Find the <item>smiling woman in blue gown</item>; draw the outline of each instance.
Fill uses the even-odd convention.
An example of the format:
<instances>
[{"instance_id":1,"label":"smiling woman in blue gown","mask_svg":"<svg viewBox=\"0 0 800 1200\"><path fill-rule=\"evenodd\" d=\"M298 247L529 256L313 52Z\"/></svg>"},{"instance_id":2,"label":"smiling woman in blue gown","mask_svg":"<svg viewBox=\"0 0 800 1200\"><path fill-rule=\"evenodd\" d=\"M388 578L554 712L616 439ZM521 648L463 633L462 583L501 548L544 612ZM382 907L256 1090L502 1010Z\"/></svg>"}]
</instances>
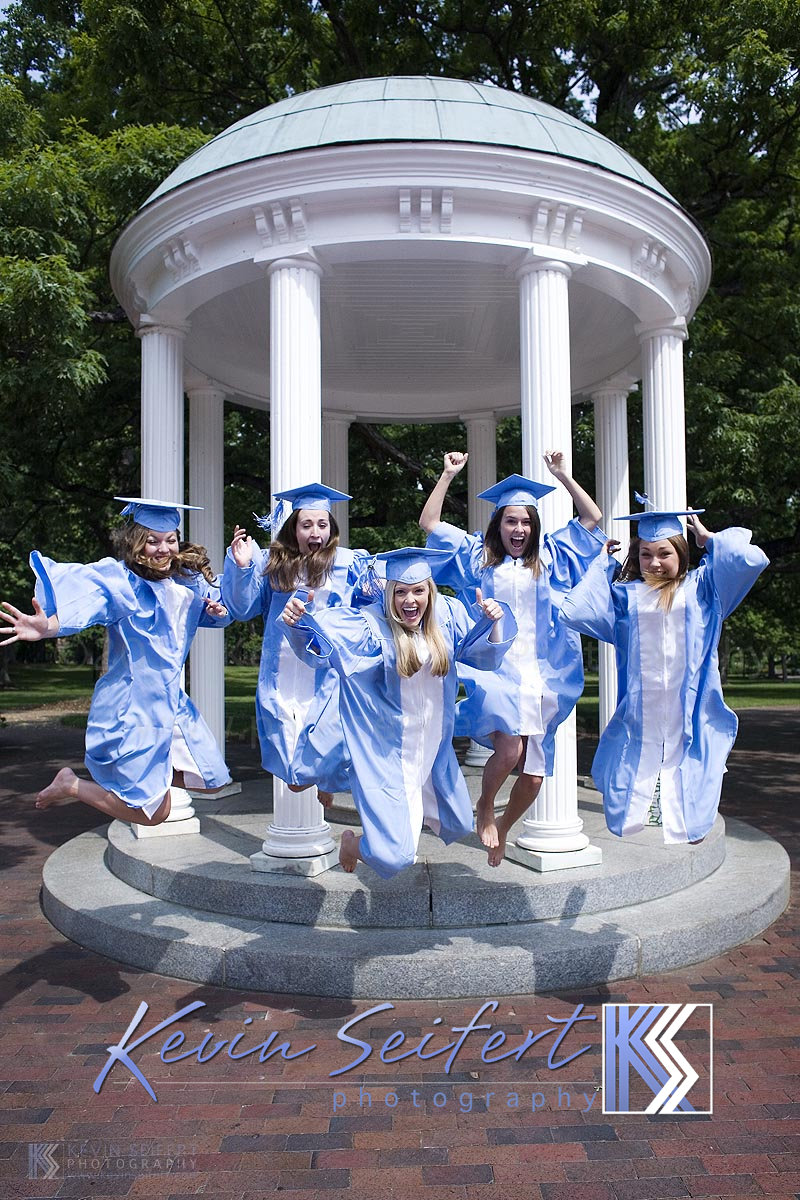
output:
<instances>
[{"instance_id":1,"label":"smiling woman in blue gown","mask_svg":"<svg viewBox=\"0 0 800 1200\"><path fill-rule=\"evenodd\" d=\"M712 535L695 515L703 509L685 512L645 512L616 519L638 521L638 536L632 540L625 567L603 552L562 605L562 619L569 628L615 645L618 674L618 706L599 742L592 769L595 784L602 793L607 825L611 832L621 837L641 831L658 781L665 843L699 842L708 833L716 817L726 760L737 733L737 717L724 703L716 654L724 618L737 607L769 562L764 552L751 542L751 531L733 527ZM699 547L707 549L698 569L688 571L688 547L678 517L685 515Z\"/></svg>"},{"instance_id":2,"label":"smiling woman in blue gown","mask_svg":"<svg viewBox=\"0 0 800 1200\"><path fill-rule=\"evenodd\" d=\"M351 872L359 859L387 878L414 862L422 825L426 824L448 844L472 830L472 806L452 745L458 661L489 671L496 669L516 634L516 622L507 606L478 597L480 617L476 622L459 600L439 596L431 578L430 560L441 557L437 551L408 548L376 556L386 561L387 582L382 600L364 609L317 609L314 597L290 599L282 615L294 653L310 664L324 662L339 675L340 709L346 744L351 758L351 787L364 832L358 837L346 830L340 846L340 864Z\"/></svg>"},{"instance_id":3,"label":"smiling woman in blue gown","mask_svg":"<svg viewBox=\"0 0 800 1200\"><path fill-rule=\"evenodd\" d=\"M330 508L333 502L350 500L349 495L315 482L278 493L279 507L260 523L275 534L272 543L264 550L237 524L224 564L223 595L233 618L244 621L262 615L264 626L256 699L256 717L263 768L297 792L316 784L320 802L329 806L334 792L349 790L348 760L338 713L338 679L321 661L301 662L290 650L280 616L289 597L298 587L315 589L318 608L350 605L366 573L367 551L347 549L339 545L337 525ZM284 505L289 509L283 522Z\"/></svg>"},{"instance_id":4,"label":"smiling woman in blue gown","mask_svg":"<svg viewBox=\"0 0 800 1200\"><path fill-rule=\"evenodd\" d=\"M183 562L178 540L179 509L188 506L136 498L127 502L122 514L134 519L116 535L121 559L106 558L91 564L58 563L34 551L29 561L37 579L32 614L25 614L4 601L0 635L7 635L2 644L68 636L97 623L108 627L109 668L96 685L87 721L85 762L92 780L81 779L67 766L37 796L36 807L42 809L74 797L111 817L144 825L158 825L170 815L170 783L215 791L231 779L211 731L181 685L181 669L199 626L222 626L230 622L215 582L195 568L203 548L191 547Z\"/></svg>"}]
</instances>

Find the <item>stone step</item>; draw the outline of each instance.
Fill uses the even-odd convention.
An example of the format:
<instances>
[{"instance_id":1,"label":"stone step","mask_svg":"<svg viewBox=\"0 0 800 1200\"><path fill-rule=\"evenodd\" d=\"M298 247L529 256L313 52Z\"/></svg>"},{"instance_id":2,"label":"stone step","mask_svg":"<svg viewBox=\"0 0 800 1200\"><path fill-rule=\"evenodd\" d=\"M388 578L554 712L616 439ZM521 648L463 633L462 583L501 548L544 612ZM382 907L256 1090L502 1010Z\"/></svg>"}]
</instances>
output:
<instances>
[{"instance_id":1,"label":"stone step","mask_svg":"<svg viewBox=\"0 0 800 1200\"><path fill-rule=\"evenodd\" d=\"M104 829L87 833L61 847L46 861L43 880L43 910L56 927L77 943L130 965L183 979L257 991L373 999L484 997L569 989L669 970L714 956L757 935L779 916L789 901L789 858L778 843L741 822L727 822L726 853L718 869L668 896L600 911L510 923L384 928L305 925L217 914L180 905L136 889L112 873L106 865L107 840ZM587 883L578 870L562 872L573 911ZM339 869L307 881L323 893ZM360 881L366 898L372 892L369 879ZM408 888L407 876L396 886Z\"/></svg>"},{"instance_id":2,"label":"stone step","mask_svg":"<svg viewBox=\"0 0 800 1200\"><path fill-rule=\"evenodd\" d=\"M510 924L593 913L650 900L682 890L718 869L725 856L724 824L721 818L701 845L664 847L661 828L652 828L624 841L608 833L596 792L581 796L584 831L603 854L602 864L540 874L507 859L499 868L488 867L486 853L475 835L449 848L431 835L423 833L418 864L387 882L363 866L348 875L337 866L320 877L251 871L249 855L259 851L269 818L230 802L223 812L208 805L201 815L201 834L137 840L126 823L115 822L110 826L107 865L117 877L139 891L179 905L222 915L295 924L341 927L420 928ZM331 823L333 837L339 837L342 828Z\"/></svg>"}]
</instances>

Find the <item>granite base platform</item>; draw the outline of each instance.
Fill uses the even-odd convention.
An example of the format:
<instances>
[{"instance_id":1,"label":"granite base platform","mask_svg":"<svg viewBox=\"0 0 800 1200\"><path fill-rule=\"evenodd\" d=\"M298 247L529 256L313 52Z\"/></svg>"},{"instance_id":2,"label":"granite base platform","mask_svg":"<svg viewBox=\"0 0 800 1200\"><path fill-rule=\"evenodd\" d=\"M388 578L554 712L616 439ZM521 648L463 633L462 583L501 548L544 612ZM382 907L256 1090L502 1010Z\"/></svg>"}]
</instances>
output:
<instances>
[{"instance_id":1,"label":"granite base platform","mask_svg":"<svg viewBox=\"0 0 800 1200\"><path fill-rule=\"evenodd\" d=\"M62 933L85 947L146 970L194 981L259 991L376 999L479 997L569 989L650 974L704 960L759 934L784 911L789 897L789 859L780 844L743 823L719 819L703 844L665 847L655 827L623 842L607 833L596 793L581 790L581 815L592 843L603 847L603 864L541 875L509 860L493 870L475 836L449 848L424 832L416 865L387 882L362 865L350 876L337 867L313 878L250 871L249 855L260 848L268 820L263 811L263 786L253 784L221 803L198 802L201 833L140 842L119 822L76 838L56 851L45 864L42 895L45 914Z\"/></svg>"}]
</instances>

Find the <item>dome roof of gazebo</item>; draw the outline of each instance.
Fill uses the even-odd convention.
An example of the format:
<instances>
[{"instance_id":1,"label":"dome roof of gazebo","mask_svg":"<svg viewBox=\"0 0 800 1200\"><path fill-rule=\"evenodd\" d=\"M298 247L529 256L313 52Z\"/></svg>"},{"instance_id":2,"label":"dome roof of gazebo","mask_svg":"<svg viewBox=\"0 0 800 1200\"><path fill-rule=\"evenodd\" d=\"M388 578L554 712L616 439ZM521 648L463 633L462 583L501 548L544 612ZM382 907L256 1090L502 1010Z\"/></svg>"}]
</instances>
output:
<instances>
[{"instance_id":1,"label":"dome roof of gazebo","mask_svg":"<svg viewBox=\"0 0 800 1200\"><path fill-rule=\"evenodd\" d=\"M243 163L305 149L373 142L428 142L467 143L516 148L576 160L625 177L671 200L665 188L629 154L584 122L538 100L489 85L447 78L410 76L369 78L351 81L299 94L261 109L224 130L175 169L149 198L147 204L188 182Z\"/></svg>"}]
</instances>

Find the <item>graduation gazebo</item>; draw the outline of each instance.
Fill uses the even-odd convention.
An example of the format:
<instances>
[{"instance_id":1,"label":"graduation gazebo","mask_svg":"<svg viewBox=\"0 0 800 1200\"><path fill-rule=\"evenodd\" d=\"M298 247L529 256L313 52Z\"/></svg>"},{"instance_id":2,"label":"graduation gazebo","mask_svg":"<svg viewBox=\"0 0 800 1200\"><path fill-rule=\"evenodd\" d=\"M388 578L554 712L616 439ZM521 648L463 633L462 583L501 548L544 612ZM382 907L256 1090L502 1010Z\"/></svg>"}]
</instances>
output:
<instances>
[{"instance_id":1,"label":"graduation gazebo","mask_svg":"<svg viewBox=\"0 0 800 1200\"><path fill-rule=\"evenodd\" d=\"M688 324L709 283L710 255L702 233L661 184L628 154L586 124L541 102L490 86L443 78L391 77L357 80L295 96L264 108L228 128L179 166L150 197L119 237L111 262L112 284L142 342L142 494L164 499L184 496L184 392L190 397L188 501L205 508L192 518L190 534L222 561L223 409L225 399L270 410L270 462L263 465L272 493L316 479L348 491L348 427L352 421L463 421L467 431L471 495L495 482L495 421L521 412L523 474L539 478L545 448L571 449L570 405L588 396L595 404L597 499L605 515L630 511L626 413L627 394L642 381L646 491L665 507L684 508L686 493L682 355ZM597 860L577 811L574 717L558 730L555 774L530 812L518 844L536 855L537 866L572 866ZM314 792L293 796L276 780L274 817L256 865L268 868L287 860L310 873L332 862L333 841ZM219 739L223 740L223 641L209 632L192 653L191 692ZM569 498L561 488L541 502L543 529L556 529L572 516ZM613 663L602 648L601 721L613 709ZM472 529L489 517L473 501ZM347 516L337 513L347 543Z\"/></svg>"}]
</instances>

